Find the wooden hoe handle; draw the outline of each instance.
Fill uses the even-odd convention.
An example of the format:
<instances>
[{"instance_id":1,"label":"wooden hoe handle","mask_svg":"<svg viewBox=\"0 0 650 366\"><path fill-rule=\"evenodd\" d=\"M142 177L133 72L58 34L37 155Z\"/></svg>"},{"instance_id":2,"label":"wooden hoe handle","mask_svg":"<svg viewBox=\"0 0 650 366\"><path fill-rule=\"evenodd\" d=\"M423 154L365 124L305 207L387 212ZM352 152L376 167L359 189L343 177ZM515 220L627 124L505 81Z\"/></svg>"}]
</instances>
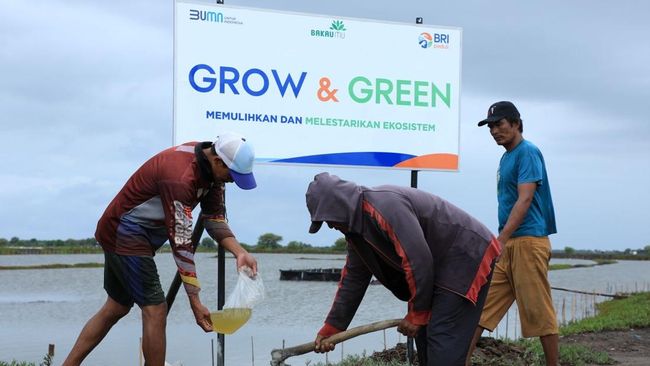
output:
<instances>
[{"instance_id":1,"label":"wooden hoe handle","mask_svg":"<svg viewBox=\"0 0 650 366\"><path fill-rule=\"evenodd\" d=\"M358 336L364 334L397 326L402 319L391 319L372 323L349 329L331 336L327 338L327 341L334 344L337 344L344 341ZM287 348L271 350L271 366L285 366L284 361L288 358L293 356L300 355L313 351L315 347L315 341Z\"/></svg>"}]
</instances>

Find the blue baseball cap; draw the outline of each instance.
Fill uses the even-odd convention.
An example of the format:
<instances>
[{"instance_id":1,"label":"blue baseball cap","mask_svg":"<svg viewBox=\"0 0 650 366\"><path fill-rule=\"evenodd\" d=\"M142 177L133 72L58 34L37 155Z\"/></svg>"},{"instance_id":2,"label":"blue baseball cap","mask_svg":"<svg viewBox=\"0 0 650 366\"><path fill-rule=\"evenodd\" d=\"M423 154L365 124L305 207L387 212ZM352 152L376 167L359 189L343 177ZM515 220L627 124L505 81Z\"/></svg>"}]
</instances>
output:
<instances>
[{"instance_id":1,"label":"blue baseball cap","mask_svg":"<svg viewBox=\"0 0 650 366\"><path fill-rule=\"evenodd\" d=\"M242 135L229 132L219 135L213 144L214 150L223 161L229 169L230 174L237 186L242 189L249 190L256 187L256 181L253 174L254 151L252 146Z\"/></svg>"}]
</instances>

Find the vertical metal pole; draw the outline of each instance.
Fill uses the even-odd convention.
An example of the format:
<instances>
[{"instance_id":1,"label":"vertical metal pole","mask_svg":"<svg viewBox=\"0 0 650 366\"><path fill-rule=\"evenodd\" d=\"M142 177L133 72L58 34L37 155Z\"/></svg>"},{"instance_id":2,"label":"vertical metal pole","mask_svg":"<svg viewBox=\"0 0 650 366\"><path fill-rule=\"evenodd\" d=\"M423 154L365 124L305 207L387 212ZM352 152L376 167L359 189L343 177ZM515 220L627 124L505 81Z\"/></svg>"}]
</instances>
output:
<instances>
[{"instance_id":1,"label":"vertical metal pole","mask_svg":"<svg viewBox=\"0 0 650 366\"><path fill-rule=\"evenodd\" d=\"M211 366L213 366L215 365L214 361L214 339L211 339Z\"/></svg>"},{"instance_id":2,"label":"vertical metal pole","mask_svg":"<svg viewBox=\"0 0 650 366\"><path fill-rule=\"evenodd\" d=\"M218 294L217 301L217 309L222 310L225 302L225 251L223 246L219 245L218 247L217 274L218 272L217 289ZM217 335L219 350L222 351L218 353L217 366L224 366L225 346L225 335L220 333Z\"/></svg>"},{"instance_id":3,"label":"vertical metal pole","mask_svg":"<svg viewBox=\"0 0 650 366\"><path fill-rule=\"evenodd\" d=\"M414 341L413 337L407 337L407 364L412 366L412 362L414 358ZM411 173L411 187L413 188L417 188L418 178L418 171L416 170L412 170Z\"/></svg>"},{"instance_id":4,"label":"vertical metal pole","mask_svg":"<svg viewBox=\"0 0 650 366\"><path fill-rule=\"evenodd\" d=\"M413 188L417 188L418 184L418 171L416 170L412 170L411 173L411 187Z\"/></svg>"}]
</instances>

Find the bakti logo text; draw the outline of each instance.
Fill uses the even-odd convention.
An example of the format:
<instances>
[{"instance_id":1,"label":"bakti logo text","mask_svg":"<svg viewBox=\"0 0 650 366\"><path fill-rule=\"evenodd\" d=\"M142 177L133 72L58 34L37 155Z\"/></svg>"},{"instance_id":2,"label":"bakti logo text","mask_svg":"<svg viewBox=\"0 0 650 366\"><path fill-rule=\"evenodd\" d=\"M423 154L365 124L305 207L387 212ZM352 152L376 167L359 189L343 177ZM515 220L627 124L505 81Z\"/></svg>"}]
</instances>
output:
<instances>
[{"instance_id":1,"label":"bakti logo text","mask_svg":"<svg viewBox=\"0 0 650 366\"><path fill-rule=\"evenodd\" d=\"M345 26L343 22L344 21L336 20L331 23L330 27L326 30L316 29L311 29L311 36L314 37L337 38L344 39L346 30Z\"/></svg>"}]
</instances>

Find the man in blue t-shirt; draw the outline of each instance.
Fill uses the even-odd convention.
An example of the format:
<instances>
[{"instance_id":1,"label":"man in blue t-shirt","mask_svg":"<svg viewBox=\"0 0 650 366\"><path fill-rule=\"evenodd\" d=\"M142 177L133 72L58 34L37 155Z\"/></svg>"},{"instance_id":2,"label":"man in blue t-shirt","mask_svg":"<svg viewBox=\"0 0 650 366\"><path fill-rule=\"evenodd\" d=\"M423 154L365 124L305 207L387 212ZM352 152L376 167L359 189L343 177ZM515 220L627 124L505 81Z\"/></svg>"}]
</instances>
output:
<instances>
[{"instance_id":1,"label":"man in blue t-shirt","mask_svg":"<svg viewBox=\"0 0 650 366\"><path fill-rule=\"evenodd\" d=\"M512 102L502 101L489 106L486 120L479 121L478 126L487 125L494 140L506 150L501 159L497 173L497 184L499 231L498 241L505 246L501 257L496 265L485 305L467 359L467 365L471 364L471 354L475 344L485 329L493 331L512 304L516 300L519 311L523 337L539 337L544 351L547 365L558 366L558 326L548 278L548 268L551 252L551 247L548 235L556 233L555 216L544 159L539 149L533 144L523 138L523 122L517 109Z\"/></svg>"}]
</instances>

